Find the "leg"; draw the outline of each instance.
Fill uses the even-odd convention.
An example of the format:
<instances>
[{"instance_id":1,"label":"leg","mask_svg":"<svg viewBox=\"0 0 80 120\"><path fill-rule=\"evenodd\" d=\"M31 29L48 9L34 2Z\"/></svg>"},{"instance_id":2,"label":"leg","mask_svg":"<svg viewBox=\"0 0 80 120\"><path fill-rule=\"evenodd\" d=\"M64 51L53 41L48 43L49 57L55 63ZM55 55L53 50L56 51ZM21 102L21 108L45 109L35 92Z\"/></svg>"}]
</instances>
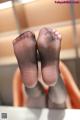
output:
<instances>
[{"instance_id":1,"label":"leg","mask_svg":"<svg viewBox=\"0 0 80 120\"><path fill-rule=\"evenodd\" d=\"M48 98L48 108L52 109L53 108L58 109L62 109L67 108L66 102L67 96L67 92L64 85L62 78L61 80L61 75L60 77L59 75L58 80L55 86L51 86L49 89Z\"/></svg>"},{"instance_id":2,"label":"leg","mask_svg":"<svg viewBox=\"0 0 80 120\"><path fill-rule=\"evenodd\" d=\"M43 87L39 81L35 87L30 89L31 88L25 88L26 94L28 97L27 96L27 101L26 106L30 108L45 108L46 106L46 96L44 92Z\"/></svg>"},{"instance_id":3,"label":"leg","mask_svg":"<svg viewBox=\"0 0 80 120\"><path fill-rule=\"evenodd\" d=\"M41 81L42 81L41 69L40 62L38 62L38 80L39 80L37 84L34 88L30 89L31 88L25 88L26 92L27 94L28 92L28 98L26 106L27 104L27 107L36 108L43 108L47 107L46 100L46 94L44 93L45 85L44 87Z\"/></svg>"}]
</instances>

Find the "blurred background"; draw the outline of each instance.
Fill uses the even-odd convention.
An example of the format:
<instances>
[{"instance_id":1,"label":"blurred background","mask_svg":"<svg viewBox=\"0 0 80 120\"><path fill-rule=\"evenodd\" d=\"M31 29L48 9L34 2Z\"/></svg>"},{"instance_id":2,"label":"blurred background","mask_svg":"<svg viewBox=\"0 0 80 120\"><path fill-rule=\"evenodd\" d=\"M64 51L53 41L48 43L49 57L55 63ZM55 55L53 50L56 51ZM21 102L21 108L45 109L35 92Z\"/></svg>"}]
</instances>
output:
<instances>
[{"instance_id":1,"label":"blurred background","mask_svg":"<svg viewBox=\"0 0 80 120\"><path fill-rule=\"evenodd\" d=\"M53 0L11 0L13 1L5 0L0 0L0 104L3 105L12 106L13 104L12 85L13 76L16 69L18 67L16 59L14 55L12 41L22 32L29 30L33 31L37 36L38 31L44 26L53 28L57 30L61 33L62 37L61 51L60 56L61 60L67 65L72 74L75 81L79 88L80 88L80 59L79 61L80 55L80 4L58 4Z\"/></svg>"}]
</instances>

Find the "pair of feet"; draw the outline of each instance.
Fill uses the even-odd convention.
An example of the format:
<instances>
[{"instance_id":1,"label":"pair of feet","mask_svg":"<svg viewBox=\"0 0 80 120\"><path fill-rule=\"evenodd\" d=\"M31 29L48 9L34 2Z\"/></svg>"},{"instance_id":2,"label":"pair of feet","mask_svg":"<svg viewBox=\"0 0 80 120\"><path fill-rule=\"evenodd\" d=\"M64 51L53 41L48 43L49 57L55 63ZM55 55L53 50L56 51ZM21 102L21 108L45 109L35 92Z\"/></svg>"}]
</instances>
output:
<instances>
[{"instance_id":1,"label":"pair of feet","mask_svg":"<svg viewBox=\"0 0 80 120\"><path fill-rule=\"evenodd\" d=\"M63 91L61 87L62 86L64 86L62 82L63 81L57 80L62 78L59 78L59 57L61 45L61 35L57 32L54 30L46 28L42 28L39 33L37 40L36 41L35 35L31 32L30 31L22 33L22 34L13 41L14 51L14 52L16 56L21 73L23 81L24 84L28 92L31 93L30 90L31 89L36 88L32 91L36 91L38 94L39 89L38 78L38 55L40 58L41 66L41 70L42 78L45 84L49 85L47 86L52 86L50 94L51 93L56 102L57 101L55 100L60 101L59 94L61 90L62 99L64 99L65 93L66 92L62 92ZM57 99L54 98L55 97L57 97ZM61 82L58 82L59 81ZM55 86L57 87L54 87ZM50 103L51 105L51 102Z\"/></svg>"},{"instance_id":2,"label":"pair of feet","mask_svg":"<svg viewBox=\"0 0 80 120\"><path fill-rule=\"evenodd\" d=\"M35 35L31 32L29 31L22 34L17 38L13 42L15 55L16 55L20 69L22 75L23 81L26 87L32 87L36 85L37 84L38 76L38 65L37 54L39 53L41 64L41 69L43 81L48 85L52 85L52 84L54 85L58 78L59 66L58 67L59 63L59 57L61 42L61 36L58 32L54 31L53 31L50 29L44 28L40 30L39 35L37 41L36 40ZM38 53L37 51L38 49Z\"/></svg>"}]
</instances>

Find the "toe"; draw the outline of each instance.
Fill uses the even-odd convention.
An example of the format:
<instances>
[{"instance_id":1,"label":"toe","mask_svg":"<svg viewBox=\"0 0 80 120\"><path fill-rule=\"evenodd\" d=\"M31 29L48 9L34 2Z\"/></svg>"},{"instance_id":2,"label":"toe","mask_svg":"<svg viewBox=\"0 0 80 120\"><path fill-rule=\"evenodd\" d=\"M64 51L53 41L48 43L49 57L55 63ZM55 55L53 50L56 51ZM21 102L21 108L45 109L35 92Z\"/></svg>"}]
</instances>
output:
<instances>
[{"instance_id":1,"label":"toe","mask_svg":"<svg viewBox=\"0 0 80 120\"><path fill-rule=\"evenodd\" d=\"M47 34L45 33L49 32L48 28L42 28L39 33L40 34Z\"/></svg>"},{"instance_id":2,"label":"toe","mask_svg":"<svg viewBox=\"0 0 80 120\"><path fill-rule=\"evenodd\" d=\"M51 34L51 32L46 28L42 28L39 33L38 39L37 44L38 42L38 46L46 48L48 47L50 41L52 41L53 37Z\"/></svg>"},{"instance_id":3,"label":"toe","mask_svg":"<svg viewBox=\"0 0 80 120\"><path fill-rule=\"evenodd\" d=\"M22 40L23 38L24 40L24 33L23 33L21 34L17 37L17 38L13 40L13 45Z\"/></svg>"},{"instance_id":4,"label":"toe","mask_svg":"<svg viewBox=\"0 0 80 120\"><path fill-rule=\"evenodd\" d=\"M24 33L25 37L31 38L35 38L34 32L33 34L31 31L28 31Z\"/></svg>"},{"instance_id":5,"label":"toe","mask_svg":"<svg viewBox=\"0 0 80 120\"><path fill-rule=\"evenodd\" d=\"M54 35L55 37L55 39L60 40L61 40L61 34L60 33L56 31Z\"/></svg>"}]
</instances>

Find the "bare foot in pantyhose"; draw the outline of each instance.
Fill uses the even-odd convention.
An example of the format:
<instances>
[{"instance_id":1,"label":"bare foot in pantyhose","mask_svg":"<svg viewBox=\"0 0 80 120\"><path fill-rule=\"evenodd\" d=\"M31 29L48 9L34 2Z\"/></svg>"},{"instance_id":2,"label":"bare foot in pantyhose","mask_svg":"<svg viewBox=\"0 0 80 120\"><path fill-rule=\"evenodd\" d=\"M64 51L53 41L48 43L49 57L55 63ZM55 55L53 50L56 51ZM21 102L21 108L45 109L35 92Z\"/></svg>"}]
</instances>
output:
<instances>
[{"instance_id":1,"label":"bare foot in pantyhose","mask_svg":"<svg viewBox=\"0 0 80 120\"><path fill-rule=\"evenodd\" d=\"M46 84L51 86L55 85L55 84L57 81L59 73L59 57L61 45L61 36L58 32L54 31L53 31L50 29L46 28L42 28L39 33L37 44L38 44L38 50L40 55L41 63L42 75L43 79Z\"/></svg>"},{"instance_id":2,"label":"bare foot in pantyhose","mask_svg":"<svg viewBox=\"0 0 80 120\"><path fill-rule=\"evenodd\" d=\"M21 73L23 82L25 86L25 87L32 88L35 86L36 86L37 82L37 75L38 77L37 73L38 75L37 68L37 60L36 55L37 57L36 42L35 36L32 32L28 31L23 33L13 41L14 52L16 56L18 63Z\"/></svg>"},{"instance_id":3,"label":"bare foot in pantyhose","mask_svg":"<svg viewBox=\"0 0 80 120\"><path fill-rule=\"evenodd\" d=\"M44 93L42 85L38 82L38 68L37 53L36 42L35 37L33 33L28 31L29 32L26 32L22 34L13 41L14 52L16 56L18 63L20 69L23 82L24 83L25 91L28 97L27 103L27 107L34 108L42 108L46 106L45 94Z\"/></svg>"},{"instance_id":4,"label":"bare foot in pantyhose","mask_svg":"<svg viewBox=\"0 0 80 120\"><path fill-rule=\"evenodd\" d=\"M37 44L38 42L38 48L41 60L42 68L42 76L45 83L50 86L49 88L47 100L48 106L48 108L59 108L61 109L66 108L66 99L67 93L63 82L60 76L59 65L59 57L61 45L61 35L57 32L54 30L54 31L50 29L44 28L42 29L41 30L39 34L38 40Z\"/></svg>"}]
</instances>

